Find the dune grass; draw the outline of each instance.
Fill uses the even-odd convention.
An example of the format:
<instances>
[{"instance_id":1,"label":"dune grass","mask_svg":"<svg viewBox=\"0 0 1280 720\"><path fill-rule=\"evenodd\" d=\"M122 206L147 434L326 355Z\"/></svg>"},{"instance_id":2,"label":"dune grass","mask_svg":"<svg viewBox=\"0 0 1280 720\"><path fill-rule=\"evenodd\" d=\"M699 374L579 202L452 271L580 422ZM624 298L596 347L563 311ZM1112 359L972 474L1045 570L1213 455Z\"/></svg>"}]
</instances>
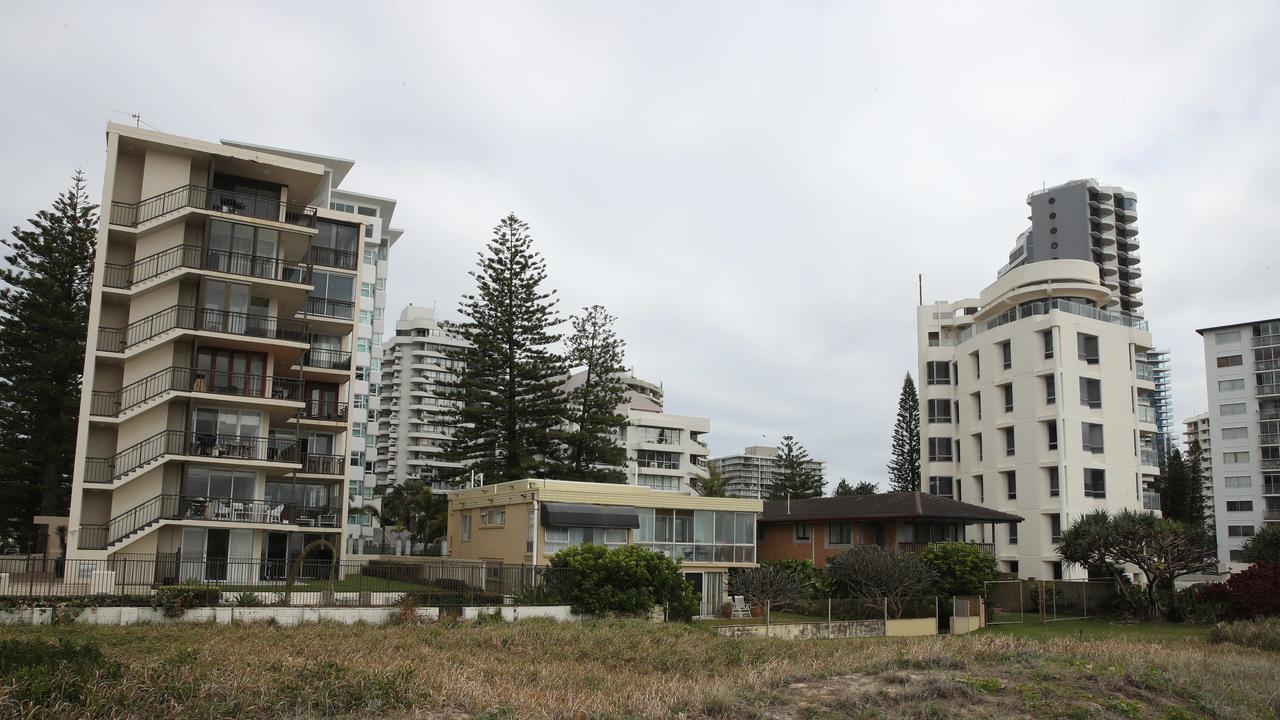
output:
<instances>
[{"instance_id":1,"label":"dune grass","mask_svg":"<svg viewBox=\"0 0 1280 720\"><path fill-rule=\"evenodd\" d=\"M263 625L205 625L0 627L0 717L49 718L313 718L820 718L969 718L1014 716L1044 718L1269 718L1278 715L1274 689L1280 655L1238 646L1175 638L1041 636L1033 639L990 630L959 637L801 641L721 638L705 627L615 620L560 624L531 620L512 624L445 622L378 627L323 624L286 628ZM69 654L48 650L64 639L101 650L100 671L59 659ZM43 677L46 685L65 688L56 696L29 693L30 683Z\"/></svg>"}]
</instances>

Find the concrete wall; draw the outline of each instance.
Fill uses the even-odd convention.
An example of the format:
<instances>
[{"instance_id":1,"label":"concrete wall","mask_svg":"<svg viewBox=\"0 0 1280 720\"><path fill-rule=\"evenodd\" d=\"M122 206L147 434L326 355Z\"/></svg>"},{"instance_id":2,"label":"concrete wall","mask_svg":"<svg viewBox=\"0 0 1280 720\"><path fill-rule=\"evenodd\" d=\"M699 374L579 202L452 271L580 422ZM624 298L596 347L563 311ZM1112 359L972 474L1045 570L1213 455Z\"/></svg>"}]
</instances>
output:
<instances>
[{"instance_id":1,"label":"concrete wall","mask_svg":"<svg viewBox=\"0 0 1280 720\"><path fill-rule=\"evenodd\" d=\"M954 616L951 618L950 633L953 635L960 635L969 633L979 629L983 626L983 618L979 617L958 617Z\"/></svg>"},{"instance_id":2,"label":"concrete wall","mask_svg":"<svg viewBox=\"0 0 1280 720\"><path fill-rule=\"evenodd\" d=\"M893 637L937 635L937 618L924 618L900 619L888 620L885 624L885 635Z\"/></svg>"},{"instance_id":3,"label":"concrete wall","mask_svg":"<svg viewBox=\"0 0 1280 720\"><path fill-rule=\"evenodd\" d=\"M228 624L235 622L274 622L285 627L314 622L385 624L400 614L400 608L391 607L330 608L252 607L210 607L189 609L179 618L166 618L162 609L144 607L86 608L74 617L74 622L82 624L113 625L129 625L139 623L205 623ZM536 618L548 618L560 621L575 621L579 619L567 606L534 606L526 607L508 606L497 609L507 621ZM50 608L30 608L10 611L0 610L0 625L48 625L54 623L54 610ZM415 613L419 620L439 620L439 608L415 607ZM463 608L462 618L474 620L481 615L492 613L494 608Z\"/></svg>"},{"instance_id":4,"label":"concrete wall","mask_svg":"<svg viewBox=\"0 0 1280 720\"><path fill-rule=\"evenodd\" d=\"M885 622L880 620L867 620L863 621L843 621L828 623L799 623L723 626L715 628L718 635L729 637L768 637L786 639L815 639L861 637L881 637L886 635Z\"/></svg>"}]
</instances>

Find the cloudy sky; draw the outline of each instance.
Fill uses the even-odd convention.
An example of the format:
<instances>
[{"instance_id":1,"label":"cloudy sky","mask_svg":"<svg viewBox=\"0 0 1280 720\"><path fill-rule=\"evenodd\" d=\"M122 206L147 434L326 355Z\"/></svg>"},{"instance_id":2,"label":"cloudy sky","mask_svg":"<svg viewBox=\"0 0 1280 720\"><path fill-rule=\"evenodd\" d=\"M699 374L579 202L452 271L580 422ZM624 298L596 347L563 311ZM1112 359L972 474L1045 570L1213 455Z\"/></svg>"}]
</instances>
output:
<instances>
[{"instance_id":1,"label":"cloudy sky","mask_svg":"<svg viewBox=\"0 0 1280 720\"><path fill-rule=\"evenodd\" d=\"M135 112L160 131L206 139L232 138L356 159L347 187L400 200L395 223L407 231L391 256L389 316L408 303L435 304L452 317L476 255L499 216L511 210L529 222L566 311L599 302L616 315L637 375L664 383L670 412L711 417L716 456L792 433L837 477L882 482L900 378L915 367L916 276L923 273L925 301L972 296L992 280L1026 219L1025 195L1040 186L1088 176L1138 192L1147 315L1158 343L1173 350L1177 418L1203 410L1206 403L1198 327L1280 315L1280 201L1280 5L1273 3L1058 3L658 3L212 3L26 3L7 8L0 30L0 82L7 104L1 119L0 221L7 228L47 205L76 167L84 167L100 192L106 122Z\"/></svg>"}]
</instances>

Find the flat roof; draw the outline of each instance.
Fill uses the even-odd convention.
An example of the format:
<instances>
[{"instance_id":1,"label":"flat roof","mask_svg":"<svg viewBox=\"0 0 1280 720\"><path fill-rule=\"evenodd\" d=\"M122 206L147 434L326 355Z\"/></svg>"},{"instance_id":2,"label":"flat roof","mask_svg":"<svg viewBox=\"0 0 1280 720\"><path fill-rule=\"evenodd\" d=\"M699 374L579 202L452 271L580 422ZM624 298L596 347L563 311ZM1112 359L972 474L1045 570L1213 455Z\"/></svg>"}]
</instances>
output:
<instances>
[{"instance_id":1,"label":"flat roof","mask_svg":"<svg viewBox=\"0 0 1280 720\"><path fill-rule=\"evenodd\" d=\"M1249 321L1239 323L1213 326L1197 329L1196 332L1202 335L1206 332L1236 327L1244 327L1262 323L1275 322L1280 322L1280 318L1265 319Z\"/></svg>"},{"instance_id":2,"label":"flat roof","mask_svg":"<svg viewBox=\"0 0 1280 720\"><path fill-rule=\"evenodd\" d=\"M923 492L892 492L870 495L858 495L770 501L765 503L759 522L832 521L854 521L900 519L941 520L957 520L981 523L989 522L1016 523L1025 519L1020 516Z\"/></svg>"},{"instance_id":3,"label":"flat roof","mask_svg":"<svg viewBox=\"0 0 1280 720\"><path fill-rule=\"evenodd\" d=\"M501 505L533 500L583 504L632 506L650 508L733 511L761 513L764 503L755 499L704 497L690 492L666 491L640 485L535 479L526 479L452 491L449 495L450 508L475 508Z\"/></svg>"}]
</instances>

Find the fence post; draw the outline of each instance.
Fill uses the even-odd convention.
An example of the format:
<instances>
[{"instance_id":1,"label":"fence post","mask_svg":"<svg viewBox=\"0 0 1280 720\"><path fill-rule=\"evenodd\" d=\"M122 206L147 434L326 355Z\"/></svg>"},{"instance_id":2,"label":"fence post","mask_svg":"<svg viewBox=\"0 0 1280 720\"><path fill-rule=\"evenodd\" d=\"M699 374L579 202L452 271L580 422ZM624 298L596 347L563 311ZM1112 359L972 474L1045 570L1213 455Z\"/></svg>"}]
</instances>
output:
<instances>
[{"instance_id":1,"label":"fence post","mask_svg":"<svg viewBox=\"0 0 1280 720\"><path fill-rule=\"evenodd\" d=\"M766 628L766 637L768 634L767 626L771 623L771 600L766 600L765 617L764 617Z\"/></svg>"},{"instance_id":2,"label":"fence post","mask_svg":"<svg viewBox=\"0 0 1280 720\"><path fill-rule=\"evenodd\" d=\"M884 620L886 633L887 635L887 623L888 619L887 600L887 596L882 596L883 622Z\"/></svg>"},{"instance_id":3,"label":"fence post","mask_svg":"<svg viewBox=\"0 0 1280 720\"><path fill-rule=\"evenodd\" d=\"M828 638L832 638L832 599L829 595L828 600Z\"/></svg>"},{"instance_id":4,"label":"fence post","mask_svg":"<svg viewBox=\"0 0 1280 720\"><path fill-rule=\"evenodd\" d=\"M1039 612L1041 624L1047 624L1045 581L1041 580L1039 583Z\"/></svg>"},{"instance_id":5,"label":"fence post","mask_svg":"<svg viewBox=\"0 0 1280 720\"><path fill-rule=\"evenodd\" d=\"M1084 616L1087 620L1088 616L1087 591L1089 581L1086 577L1086 580L1082 584L1082 601L1084 612Z\"/></svg>"}]
</instances>

